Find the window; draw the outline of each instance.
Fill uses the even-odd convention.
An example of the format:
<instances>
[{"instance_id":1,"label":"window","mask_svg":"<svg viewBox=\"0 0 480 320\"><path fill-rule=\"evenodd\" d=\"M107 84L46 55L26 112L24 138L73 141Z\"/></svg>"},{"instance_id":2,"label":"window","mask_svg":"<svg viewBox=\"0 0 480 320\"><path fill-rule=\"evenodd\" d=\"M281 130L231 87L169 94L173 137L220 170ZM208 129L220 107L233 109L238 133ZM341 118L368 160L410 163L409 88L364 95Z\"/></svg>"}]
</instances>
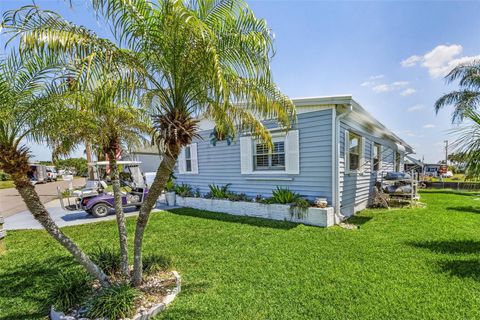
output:
<instances>
[{"instance_id":1,"label":"window","mask_svg":"<svg viewBox=\"0 0 480 320\"><path fill-rule=\"evenodd\" d=\"M270 150L266 143L256 143L254 151L253 160L255 170L285 170L285 142L282 138L282 141L273 141L273 149Z\"/></svg>"},{"instance_id":2,"label":"window","mask_svg":"<svg viewBox=\"0 0 480 320\"><path fill-rule=\"evenodd\" d=\"M395 152L395 170L396 172L400 172L401 170L400 165L401 165L400 161L401 163L401 156L399 152Z\"/></svg>"},{"instance_id":3,"label":"window","mask_svg":"<svg viewBox=\"0 0 480 320\"><path fill-rule=\"evenodd\" d=\"M185 149L185 171L188 172L192 172L192 162L191 151L191 147L189 146L188 145Z\"/></svg>"},{"instance_id":4,"label":"window","mask_svg":"<svg viewBox=\"0 0 480 320\"><path fill-rule=\"evenodd\" d=\"M198 164L197 147L197 143L192 143L181 150L177 163L178 174L198 174Z\"/></svg>"},{"instance_id":5,"label":"window","mask_svg":"<svg viewBox=\"0 0 480 320\"><path fill-rule=\"evenodd\" d=\"M352 171L361 170L362 152L363 148L362 143L362 137L352 132L348 132L348 159L349 170Z\"/></svg>"},{"instance_id":6,"label":"window","mask_svg":"<svg viewBox=\"0 0 480 320\"><path fill-rule=\"evenodd\" d=\"M379 171L381 167L381 158L382 160L381 151L381 145L377 143L374 143L373 148L373 170L375 171Z\"/></svg>"}]
</instances>

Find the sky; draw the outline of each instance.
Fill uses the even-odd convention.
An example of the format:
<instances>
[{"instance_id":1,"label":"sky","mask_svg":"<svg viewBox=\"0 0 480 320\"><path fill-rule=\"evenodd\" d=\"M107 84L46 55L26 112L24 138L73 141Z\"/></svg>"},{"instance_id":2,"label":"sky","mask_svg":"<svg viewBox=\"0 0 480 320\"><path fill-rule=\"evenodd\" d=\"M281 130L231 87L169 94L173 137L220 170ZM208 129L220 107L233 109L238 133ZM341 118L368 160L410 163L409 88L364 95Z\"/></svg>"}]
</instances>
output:
<instances>
[{"instance_id":1,"label":"sky","mask_svg":"<svg viewBox=\"0 0 480 320\"><path fill-rule=\"evenodd\" d=\"M444 139L453 142L451 119L452 108L446 108L436 115L433 107L436 100L443 94L455 89L457 84L446 84L444 77L456 64L480 58L480 1L307 1L247 0L257 17L265 19L275 34L276 53L272 62L273 77L281 90L292 98L349 94L381 122L415 148L416 158L435 163L445 158ZM35 0L37 6L59 12L68 20L85 26L103 36L109 36L109 27L97 19L84 0L73 0L73 9L64 0ZM15 9L22 5L31 4L31 0L0 0L0 12ZM37 160L50 159L50 151L44 146L30 145ZM82 155L81 149L73 155Z\"/></svg>"}]
</instances>

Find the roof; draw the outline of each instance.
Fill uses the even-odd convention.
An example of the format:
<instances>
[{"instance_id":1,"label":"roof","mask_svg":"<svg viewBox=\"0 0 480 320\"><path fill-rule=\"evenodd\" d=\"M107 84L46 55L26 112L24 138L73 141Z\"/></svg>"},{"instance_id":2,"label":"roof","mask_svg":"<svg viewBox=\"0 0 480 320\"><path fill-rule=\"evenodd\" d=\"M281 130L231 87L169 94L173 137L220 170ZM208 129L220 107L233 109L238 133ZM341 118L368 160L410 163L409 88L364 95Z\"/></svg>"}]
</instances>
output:
<instances>
[{"instance_id":1,"label":"roof","mask_svg":"<svg viewBox=\"0 0 480 320\"><path fill-rule=\"evenodd\" d=\"M301 113L313 111L323 107L334 107L339 105L352 106L352 110L358 118L371 128L377 136L388 139L397 144L398 149L404 149L407 153L411 154L415 153L414 148L389 129L366 110L356 101L353 98L351 94L341 94L343 95L324 96L304 97L291 99L293 102L297 109L297 113ZM204 118L200 118L200 126L201 130L209 130L213 129L214 125L212 122ZM138 154L158 154L158 149L153 150L153 148L146 148L132 152Z\"/></svg>"},{"instance_id":2,"label":"roof","mask_svg":"<svg viewBox=\"0 0 480 320\"><path fill-rule=\"evenodd\" d=\"M296 98L292 99L295 106L300 108L309 106L332 105L347 105L352 106L353 110L361 119L369 124L369 127L374 128L378 136L385 136L394 142L404 147L407 153L411 154L415 152L414 148L389 129L372 115L357 102L353 98L351 94L343 94L345 95L324 96L308 97ZM298 110L300 114L302 110Z\"/></svg>"}]
</instances>

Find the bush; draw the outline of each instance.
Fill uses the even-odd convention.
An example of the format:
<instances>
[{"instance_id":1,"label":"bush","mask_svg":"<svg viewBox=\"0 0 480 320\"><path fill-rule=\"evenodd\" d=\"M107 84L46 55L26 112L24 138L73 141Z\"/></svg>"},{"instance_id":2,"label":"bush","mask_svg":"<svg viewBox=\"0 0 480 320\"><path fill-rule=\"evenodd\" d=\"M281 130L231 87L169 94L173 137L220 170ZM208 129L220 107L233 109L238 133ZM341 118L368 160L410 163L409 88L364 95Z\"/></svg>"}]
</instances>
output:
<instances>
[{"instance_id":1,"label":"bush","mask_svg":"<svg viewBox=\"0 0 480 320\"><path fill-rule=\"evenodd\" d=\"M233 201L251 201L251 199L244 193L238 194L231 192L230 192L228 196L227 195L228 200Z\"/></svg>"},{"instance_id":2,"label":"bush","mask_svg":"<svg viewBox=\"0 0 480 320\"><path fill-rule=\"evenodd\" d=\"M90 279L83 271L78 272L72 272L68 273L60 272L59 276L55 278L55 282L50 293L49 299L49 304L54 306L58 310L66 312L83 302L92 290Z\"/></svg>"},{"instance_id":3,"label":"bush","mask_svg":"<svg viewBox=\"0 0 480 320\"><path fill-rule=\"evenodd\" d=\"M175 185L174 180L170 179L171 180L168 180L165 186L165 191L168 192L174 192L175 190Z\"/></svg>"},{"instance_id":4,"label":"bush","mask_svg":"<svg viewBox=\"0 0 480 320\"><path fill-rule=\"evenodd\" d=\"M275 190L272 191L272 196L271 200L273 203L284 204L292 204L296 203L300 198L301 200L301 195L297 193L293 192L287 188L283 188L277 186Z\"/></svg>"},{"instance_id":5,"label":"bush","mask_svg":"<svg viewBox=\"0 0 480 320\"><path fill-rule=\"evenodd\" d=\"M99 247L89 255L91 260L101 268L105 273L112 274L120 271L121 267L121 260L120 253L116 249L112 248L103 247Z\"/></svg>"},{"instance_id":6,"label":"bush","mask_svg":"<svg viewBox=\"0 0 480 320\"><path fill-rule=\"evenodd\" d=\"M7 181L11 180L11 176L8 174L2 171L0 171L0 181Z\"/></svg>"},{"instance_id":7,"label":"bush","mask_svg":"<svg viewBox=\"0 0 480 320\"><path fill-rule=\"evenodd\" d=\"M176 194L182 197L193 197L194 193L193 195L192 187L190 185L182 183L181 185L177 185L175 186L175 190Z\"/></svg>"},{"instance_id":8,"label":"bush","mask_svg":"<svg viewBox=\"0 0 480 320\"><path fill-rule=\"evenodd\" d=\"M214 184L210 185L209 184L210 192L204 197L208 198L221 199L228 199L228 198L231 193L229 190L229 188L231 184L230 183L223 186L215 185Z\"/></svg>"},{"instance_id":9,"label":"bush","mask_svg":"<svg viewBox=\"0 0 480 320\"><path fill-rule=\"evenodd\" d=\"M140 292L136 289L132 287L127 283L122 283L120 284L115 284L105 288L103 288L95 295L90 299L87 305L87 316L93 319L100 318L107 318L112 320L132 317L135 313L136 309L136 300L140 298Z\"/></svg>"},{"instance_id":10,"label":"bush","mask_svg":"<svg viewBox=\"0 0 480 320\"><path fill-rule=\"evenodd\" d=\"M169 270L168 269L172 267L172 260L169 258L162 255L154 254L148 254L143 257L142 260L143 271L148 274L156 273L156 272Z\"/></svg>"}]
</instances>

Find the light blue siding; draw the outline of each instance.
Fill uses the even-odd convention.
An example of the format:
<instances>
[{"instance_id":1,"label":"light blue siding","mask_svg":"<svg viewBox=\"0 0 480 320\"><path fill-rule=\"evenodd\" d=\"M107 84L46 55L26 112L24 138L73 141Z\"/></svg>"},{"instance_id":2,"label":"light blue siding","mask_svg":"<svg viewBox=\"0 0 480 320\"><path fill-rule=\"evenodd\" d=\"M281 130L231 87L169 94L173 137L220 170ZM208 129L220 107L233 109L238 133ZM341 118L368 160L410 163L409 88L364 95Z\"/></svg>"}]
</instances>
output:
<instances>
[{"instance_id":1,"label":"light blue siding","mask_svg":"<svg viewBox=\"0 0 480 320\"><path fill-rule=\"evenodd\" d=\"M372 189L378 177L383 171L394 171L394 144L390 141L372 136L369 129L365 127L359 122L355 116L348 116L340 125L340 157L339 161L340 171L340 203L342 214L347 215L351 215L355 212L363 209L367 206L372 194ZM364 138L364 165L360 172L346 172L346 165L345 160L347 151L345 145L346 140L345 135L347 130L354 132L360 135ZM379 143L382 147L381 161L382 160L380 172L373 171L372 152L372 147L374 142Z\"/></svg>"},{"instance_id":2,"label":"light blue siding","mask_svg":"<svg viewBox=\"0 0 480 320\"><path fill-rule=\"evenodd\" d=\"M332 202L332 137L333 113L332 109L323 109L317 111L299 114L296 127L299 131L299 151L300 175L274 174L253 174L247 175L241 174L240 151L240 144L238 140L229 146L223 141L214 146L210 142L209 135L211 131L200 132L203 140L197 140L199 174L180 174L176 171L177 183L186 183L195 188L199 188L201 193L208 193L210 184L223 185L230 183L232 191L246 194L253 197L259 194L266 197L271 196L271 191L278 186L288 187L292 190L312 199L316 197L326 197L331 204ZM268 127L273 127L272 123L268 123Z\"/></svg>"}]
</instances>

